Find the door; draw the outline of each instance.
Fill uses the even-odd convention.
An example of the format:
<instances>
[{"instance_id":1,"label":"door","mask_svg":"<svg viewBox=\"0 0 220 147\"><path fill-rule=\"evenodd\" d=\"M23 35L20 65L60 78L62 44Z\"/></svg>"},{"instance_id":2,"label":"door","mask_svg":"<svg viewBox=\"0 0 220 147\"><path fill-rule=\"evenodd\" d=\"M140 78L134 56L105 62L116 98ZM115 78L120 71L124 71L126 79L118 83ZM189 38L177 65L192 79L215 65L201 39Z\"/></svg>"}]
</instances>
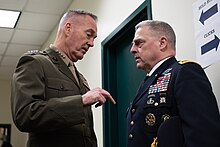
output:
<instances>
[{"instance_id":1,"label":"door","mask_svg":"<svg viewBox=\"0 0 220 147\"><path fill-rule=\"evenodd\" d=\"M142 20L151 19L151 6L150 1L145 1L114 31L102 42L102 66L103 88L109 91L113 96L116 100L117 104L113 106L109 101L103 106L104 138L104 147L126 147L127 136L126 129L126 113L127 109L135 96L137 90L141 81L142 81L146 74L145 72L136 68L135 60L133 56L130 52L131 43L133 39L135 31L134 29L136 24Z\"/></svg>"}]
</instances>

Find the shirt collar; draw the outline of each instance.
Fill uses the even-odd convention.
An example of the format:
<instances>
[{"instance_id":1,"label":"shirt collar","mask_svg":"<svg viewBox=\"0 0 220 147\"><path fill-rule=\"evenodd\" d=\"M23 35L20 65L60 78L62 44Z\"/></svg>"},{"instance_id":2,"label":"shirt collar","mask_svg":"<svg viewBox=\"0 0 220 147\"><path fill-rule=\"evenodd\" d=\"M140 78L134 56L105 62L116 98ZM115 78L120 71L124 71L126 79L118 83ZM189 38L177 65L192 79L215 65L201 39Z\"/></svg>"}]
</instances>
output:
<instances>
[{"instance_id":1,"label":"shirt collar","mask_svg":"<svg viewBox=\"0 0 220 147\"><path fill-rule=\"evenodd\" d=\"M151 76L156 69L163 63L170 58L172 57L168 57L158 62L147 75L147 76Z\"/></svg>"}]
</instances>

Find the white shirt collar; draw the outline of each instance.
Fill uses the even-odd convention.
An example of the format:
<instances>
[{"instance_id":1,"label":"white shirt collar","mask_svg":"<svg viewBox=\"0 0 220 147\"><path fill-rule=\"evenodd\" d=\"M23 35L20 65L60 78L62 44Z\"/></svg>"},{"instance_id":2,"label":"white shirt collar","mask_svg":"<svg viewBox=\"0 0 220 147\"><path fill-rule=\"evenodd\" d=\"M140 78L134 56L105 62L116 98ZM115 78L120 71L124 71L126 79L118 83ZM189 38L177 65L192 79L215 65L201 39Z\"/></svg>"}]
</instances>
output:
<instances>
[{"instance_id":1,"label":"white shirt collar","mask_svg":"<svg viewBox=\"0 0 220 147\"><path fill-rule=\"evenodd\" d=\"M164 62L170 58L172 57L168 57L158 62L147 75L147 76L151 76L156 69Z\"/></svg>"}]
</instances>

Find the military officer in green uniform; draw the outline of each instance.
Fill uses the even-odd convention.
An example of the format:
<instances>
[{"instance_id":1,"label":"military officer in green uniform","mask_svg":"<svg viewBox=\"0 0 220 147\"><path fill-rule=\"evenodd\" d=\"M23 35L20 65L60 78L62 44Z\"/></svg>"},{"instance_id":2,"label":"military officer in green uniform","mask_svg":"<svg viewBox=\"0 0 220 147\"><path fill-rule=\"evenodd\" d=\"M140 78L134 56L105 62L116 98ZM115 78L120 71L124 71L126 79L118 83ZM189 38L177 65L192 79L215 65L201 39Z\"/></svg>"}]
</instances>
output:
<instances>
[{"instance_id":1,"label":"military officer in green uniform","mask_svg":"<svg viewBox=\"0 0 220 147\"><path fill-rule=\"evenodd\" d=\"M175 57L176 53L176 39L175 34L171 26L165 22L153 20L146 20L136 25L135 30L135 34L130 51L134 56L137 68L146 71L147 76L146 77L141 84L139 89L127 112L127 146L130 147L186 147L220 147L220 143L219 139L220 135L220 116L215 96L213 93L211 85L204 71L199 64L191 61L182 61L178 62Z\"/></svg>"},{"instance_id":2,"label":"military officer in green uniform","mask_svg":"<svg viewBox=\"0 0 220 147\"><path fill-rule=\"evenodd\" d=\"M12 114L14 122L18 129L23 132L28 132L28 138L27 147L97 147L97 141L94 129L93 128L93 117L91 107L91 105L97 103L102 106L109 98L114 104L115 102L111 95L106 91L98 87L90 90L87 82L83 75L76 69L75 62L82 59L86 53L94 44L94 40L97 35L97 27L96 23L97 17L92 13L81 10L69 10L62 18L60 22L56 38L54 42L50 47L43 51L31 51L23 55L18 62L12 79L11 100Z\"/></svg>"}]
</instances>

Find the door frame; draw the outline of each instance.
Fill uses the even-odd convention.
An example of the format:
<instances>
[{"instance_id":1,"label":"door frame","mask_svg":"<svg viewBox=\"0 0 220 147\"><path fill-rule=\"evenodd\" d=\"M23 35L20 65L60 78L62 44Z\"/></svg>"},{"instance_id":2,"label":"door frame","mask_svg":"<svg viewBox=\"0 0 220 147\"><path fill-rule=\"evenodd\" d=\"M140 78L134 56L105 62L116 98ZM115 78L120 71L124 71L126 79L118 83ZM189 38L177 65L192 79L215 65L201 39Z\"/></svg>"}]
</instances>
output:
<instances>
[{"instance_id":1,"label":"door frame","mask_svg":"<svg viewBox=\"0 0 220 147\"><path fill-rule=\"evenodd\" d=\"M136 24L142 20L148 19L152 19L151 0L145 0L139 7L120 24L112 33L103 40L101 44L102 50L102 88L110 92L116 100L117 103L117 96L116 94L117 92L115 87L117 86L116 77L116 68L115 66L116 62L115 60L116 54L113 48L113 46L122 41L125 36L126 38L126 34L130 34L130 31L135 31L134 28ZM104 147L119 147L118 144L119 144L118 137L118 126L117 122L118 114L118 108L114 105L110 104L110 102L106 102L106 103L103 107L103 141Z\"/></svg>"}]
</instances>

